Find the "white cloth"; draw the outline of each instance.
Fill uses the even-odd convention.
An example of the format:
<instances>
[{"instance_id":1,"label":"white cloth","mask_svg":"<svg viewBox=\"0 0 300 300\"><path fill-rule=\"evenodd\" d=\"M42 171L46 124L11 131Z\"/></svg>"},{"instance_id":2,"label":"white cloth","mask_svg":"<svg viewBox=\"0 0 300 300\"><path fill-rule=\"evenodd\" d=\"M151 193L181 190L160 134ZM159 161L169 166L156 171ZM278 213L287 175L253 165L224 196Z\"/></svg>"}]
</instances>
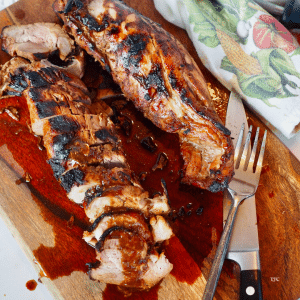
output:
<instances>
[{"instance_id":1,"label":"white cloth","mask_svg":"<svg viewBox=\"0 0 300 300\"><path fill-rule=\"evenodd\" d=\"M273 126L289 139L300 129L295 128L300 122L300 48L296 39L274 18L253 1L249 0L240 1L236 0L154 0L155 6L165 19L186 30L193 43L202 62L215 76L220 82L230 90L236 90L252 109L263 117L265 121Z\"/></svg>"},{"instance_id":2,"label":"white cloth","mask_svg":"<svg viewBox=\"0 0 300 300\"><path fill-rule=\"evenodd\" d=\"M14 3L18 1L16 0L0 0L0 11L4 9Z\"/></svg>"}]
</instances>

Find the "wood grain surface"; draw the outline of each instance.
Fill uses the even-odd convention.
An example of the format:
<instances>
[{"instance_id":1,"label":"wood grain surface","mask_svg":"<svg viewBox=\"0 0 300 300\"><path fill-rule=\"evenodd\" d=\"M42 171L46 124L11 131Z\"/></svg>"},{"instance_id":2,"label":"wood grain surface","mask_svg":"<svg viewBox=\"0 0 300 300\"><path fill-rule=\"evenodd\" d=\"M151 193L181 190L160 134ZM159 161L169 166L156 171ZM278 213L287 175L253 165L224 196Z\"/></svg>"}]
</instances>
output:
<instances>
[{"instance_id":1,"label":"wood grain surface","mask_svg":"<svg viewBox=\"0 0 300 300\"><path fill-rule=\"evenodd\" d=\"M286 147L269 131L264 162L266 172L262 174L260 184L256 194L262 275L264 300L297 300L300 296L300 164L290 153ZM52 226L47 223L41 215L40 209L26 185L16 185L16 180L25 175L24 171L14 159L7 147L3 144L0 148L0 212L7 225L36 268L38 273L42 271L33 253L41 244L50 247L55 243ZM51 280L45 276L41 276L42 283L46 284L55 299L87 299L102 299L102 292L105 288L105 284L101 284L90 280L86 274L77 270L70 275ZM59 22L51 8L52 0L21 0L0 13L0 29L10 24L26 24L42 21ZM212 238L215 243L212 251L202 264L199 278L191 285L185 282L180 282L172 275L167 276L162 282L158 291L158 299L201 299L205 285L208 272L213 258L217 240L216 233L212 230ZM161 24L168 31L173 34L185 45L200 67L206 78L209 85L226 92L224 100L228 99L228 92L202 65L190 40L185 31L165 21L155 9L152 0L128 0L124 1L140 12ZM239 278L235 266L234 277L223 271L215 299L220 300L231 300L238 299ZM250 121L256 126L265 127L252 112L247 111ZM10 58L5 52L0 52L0 64L5 62ZM182 245L180 251L185 251Z\"/></svg>"}]
</instances>

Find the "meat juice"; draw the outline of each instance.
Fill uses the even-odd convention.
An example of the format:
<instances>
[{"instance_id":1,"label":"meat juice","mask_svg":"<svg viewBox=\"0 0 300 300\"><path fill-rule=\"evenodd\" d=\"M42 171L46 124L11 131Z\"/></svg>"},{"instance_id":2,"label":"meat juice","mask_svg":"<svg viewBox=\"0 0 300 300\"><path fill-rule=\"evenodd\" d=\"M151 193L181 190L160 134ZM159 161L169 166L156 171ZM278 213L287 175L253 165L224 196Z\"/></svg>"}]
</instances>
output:
<instances>
[{"instance_id":1,"label":"meat juice","mask_svg":"<svg viewBox=\"0 0 300 300\"><path fill-rule=\"evenodd\" d=\"M34 280L30 280L26 282L26 287L28 290L33 291L35 290L37 286L37 282Z\"/></svg>"},{"instance_id":2,"label":"meat juice","mask_svg":"<svg viewBox=\"0 0 300 300\"><path fill-rule=\"evenodd\" d=\"M121 98L108 103L114 107L118 107L119 132L129 165L134 172L136 176L140 177L142 186L152 195L163 192L161 181L165 181L172 210L168 217L176 236L170 240L166 248L166 255L174 266L171 273L179 281L191 284L200 276L203 260L208 256L212 249L212 229L215 228L219 239L222 229L222 193L213 193L180 183L182 163L177 135L164 132L156 127L139 113L130 102L128 103ZM33 197L40 207L45 220L52 225L55 236L55 247L46 247L42 245L34 251L34 255L48 278L52 279L69 275L74 271L80 271L87 272L88 268L87 264L95 261L95 250L86 243L82 238L83 231L90 225L82 207L70 201L67 197L65 192L54 177L51 168L47 163L46 151L41 149L40 139L32 134L29 127L30 121L25 99L20 96L2 99L0 108L13 107L18 110L20 117L19 121L14 120L4 112L0 117L0 131L1 143L6 145L18 163L31 178L29 182L23 181L30 189ZM125 294L116 287L108 284L103 295L104 299L123 299ZM134 292L128 299L156 299L159 285L146 292ZM155 151L150 151L142 145L142 139L151 137L156 146ZM162 154L166 159L162 165L157 165L158 156ZM226 262L225 268L230 274L232 266ZM131 123L129 130L124 125L124 119ZM116 105L117 101L123 105Z\"/></svg>"}]
</instances>

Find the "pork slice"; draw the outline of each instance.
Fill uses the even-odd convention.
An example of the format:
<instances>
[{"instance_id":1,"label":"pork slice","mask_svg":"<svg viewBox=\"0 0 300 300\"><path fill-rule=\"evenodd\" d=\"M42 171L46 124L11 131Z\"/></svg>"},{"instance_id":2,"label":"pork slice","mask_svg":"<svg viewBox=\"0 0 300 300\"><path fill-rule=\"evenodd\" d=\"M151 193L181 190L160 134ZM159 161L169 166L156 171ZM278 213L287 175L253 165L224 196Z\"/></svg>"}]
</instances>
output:
<instances>
[{"instance_id":1,"label":"pork slice","mask_svg":"<svg viewBox=\"0 0 300 300\"><path fill-rule=\"evenodd\" d=\"M42 59L41 62L45 65L51 67L55 67L61 70L63 70L74 75L79 78L81 78L84 76L86 63L85 58L85 52L80 48L76 48L75 53L70 56L65 60L61 60L57 55L58 50L56 51L46 59Z\"/></svg>"},{"instance_id":2,"label":"pork slice","mask_svg":"<svg viewBox=\"0 0 300 300\"><path fill-rule=\"evenodd\" d=\"M131 172L129 169L119 168L107 169L100 165L98 166L82 166L74 168L62 174L59 179L61 185L67 192L68 198L77 203L81 203L84 201L85 195L87 191L92 188L100 185L104 187L108 187L114 185L131 185Z\"/></svg>"},{"instance_id":3,"label":"pork slice","mask_svg":"<svg viewBox=\"0 0 300 300\"><path fill-rule=\"evenodd\" d=\"M148 261L147 267L148 267L146 272L140 278L144 281L144 285L149 288L155 285L166 276L170 273L173 268L173 265L169 262L164 253L159 254L155 253L157 254L151 254Z\"/></svg>"},{"instance_id":4,"label":"pork slice","mask_svg":"<svg viewBox=\"0 0 300 300\"><path fill-rule=\"evenodd\" d=\"M107 144L96 146L90 146L81 139L76 137L73 133L70 134L63 134L52 137L51 144L49 144L49 138L44 143L49 158L48 162L51 166L57 179L64 173L79 166L95 166L100 165L108 169L111 169L116 167L121 168L128 168L124 154L117 149L117 147L108 153L104 155Z\"/></svg>"},{"instance_id":5,"label":"pork slice","mask_svg":"<svg viewBox=\"0 0 300 300\"><path fill-rule=\"evenodd\" d=\"M109 278L113 283L117 284L123 282L126 276L123 274L122 259L122 250L120 247L119 239L107 239L104 244L103 249L100 253L97 253L97 257L101 264L98 268L90 270L89 274L91 278L96 279L102 281L102 279Z\"/></svg>"},{"instance_id":6,"label":"pork slice","mask_svg":"<svg viewBox=\"0 0 300 300\"><path fill-rule=\"evenodd\" d=\"M110 228L116 226L127 229L131 230L143 238L146 242L152 242L153 238L145 219L140 213L134 212L108 212L110 213L105 213L98 217L94 222L89 231L85 231L83 237L86 242L91 245L95 246L102 236L105 231Z\"/></svg>"},{"instance_id":7,"label":"pork slice","mask_svg":"<svg viewBox=\"0 0 300 300\"><path fill-rule=\"evenodd\" d=\"M62 28L60 25L53 23L48 23L40 22L42 23L37 23L25 25L12 25L3 28L1 36L2 40L2 49L12 56L20 56L28 59L31 61L39 60L47 57L53 52L57 50L59 52L59 56L63 61L74 49L74 42Z\"/></svg>"},{"instance_id":8,"label":"pork slice","mask_svg":"<svg viewBox=\"0 0 300 300\"><path fill-rule=\"evenodd\" d=\"M163 215L169 213L170 209L166 195L157 195L153 198L149 198L149 194L139 185L139 183L132 179L132 185L114 186L104 191L96 197L91 197L87 199L84 206L86 215L87 215L91 222L94 222L96 218L106 212L110 209L121 208L127 208L131 209L140 210L146 215L159 214Z\"/></svg>"},{"instance_id":9,"label":"pork slice","mask_svg":"<svg viewBox=\"0 0 300 300\"><path fill-rule=\"evenodd\" d=\"M89 113L88 107L84 103L70 101L70 96L66 93L60 90L58 86L52 86L50 89L46 88L31 88L23 92L27 102L28 107L30 113L31 125L33 132L37 135L43 135L43 130L45 123L49 119L54 117L53 121L59 115L61 115L61 119L66 119L64 116L68 115L69 116L76 114L80 115L84 113Z\"/></svg>"},{"instance_id":10,"label":"pork slice","mask_svg":"<svg viewBox=\"0 0 300 300\"><path fill-rule=\"evenodd\" d=\"M173 234L173 232L170 226L163 216L158 215L156 216L151 217L150 222L150 224L152 228L152 232L154 240L154 242L161 242L165 240L167 240L171 238Z\"/></svg>"},{"instance_id":11,"label":"pork slice","mask_svg":"<svg viewBox=\"0 0 300 300\"><path fill-rule=\"evenodd\" d=\"M173 266L168 260L163 253L159 254L153 250L151 254L147 254L149 247L146 242L139 238L141 237L130 232L123 232L122 234L116 235L110 239L106 239L103 246L97 254L97 258L100 262L100 266L90 270L89 274L92 279L107 283L120 285L131 288L142 289L148 289L156 284L172 270Z\"/></svg>"},{"instance_id":12,"label":"pork slice","mask_svg":"<svg viewBox=\"0 0 300 300\"><path fill-rule=\"evenodd\" d=\"M47 67L41 63L35 63L29 64L24 60L15 58L9 63L4 65L1 71L3 76L1 80L1 86L2 94L10 94L13 90L13 93L19 95L23 94L26 98L30 114L31 124L33 132L38 135L43 135L43 128L45 120L54 116L61 115L75 115L88 114L91 101L88 95L88 90L78 78L52 67Z\"/></svg>"},{"instance_id":13,"label":"pork slice","mask_svg":"<svg viewBox=\"0 0 300 300\"><path fill-rule=\"evenodd\" d=\"M128 231L117 230L111 233L112 236L106 238L102 248L97 253L97 258L100 262L100 266L90 270L89 274L92 279L107 283L121 285L134 288L139 288L143 287L143 282L140 280L141 274L145 273L147 266L147 255L148 245L140 236ZM110 238L114 241L107 246L106 245Z\"/></svg>"},{"instance_id":14,"label":"pork slice","mask_svg":"<svg viewBox=\"0 0 300 300\"><path fill-rule=\"evenodd\" d=\"M24 89L26 89L28 85L27 81L24 79L23 74L24 70L27 69L30 64L27 60L19 57L15 57L10 60L0 67L0 96L10 95L14 95L21 96Z\"/></svg>"},{"instance_id":15,"label":"pork slice","mask_svg":"<svg viewBox=\"0 0 300 300\"><path fill-rule=\"evenodd\" d=\"M79 115L72 115L58 115L51 118L47 118L43 120L43 127L44 143L49 159L71 160L70 163L75 162L82 164L103 164L108 168L112 168L117 166L122 167L127 167L126 161L125 157L118 144L118 137L113 132L113 123L107 118L100 114L96 115L87 114Z\"/></svg>"},{"instance_id":16,"label":"pork slice","mask_svg":"<svg viewBox=\"0 0 300 300\"><path fill-rule=\"evenodd\" d=\"M170 209L169 202L167 197L166 194L162 194L164 195L156 195L155 197L146 199L143 204L145 204L143 211L148 212L146 213L158 215L165 214L169 213Z\"/></svg>"},{"instance_id":17,"label":"pork slice","mask_svg":"<svg viewBox=\"0 0 300 300\"><path fill-rule=\"evenodd\" d=\"M144 191L137 183L133 182L134 185L117 185L112 187L105 190L97 197L86 199L87 201L85 205L85 212L91 222L94 222L95 220L109 209L122 208L127 208L139 210L143 210L145 206L143 200L148 198L148 192Z\"/></svg>"}]
</instances>

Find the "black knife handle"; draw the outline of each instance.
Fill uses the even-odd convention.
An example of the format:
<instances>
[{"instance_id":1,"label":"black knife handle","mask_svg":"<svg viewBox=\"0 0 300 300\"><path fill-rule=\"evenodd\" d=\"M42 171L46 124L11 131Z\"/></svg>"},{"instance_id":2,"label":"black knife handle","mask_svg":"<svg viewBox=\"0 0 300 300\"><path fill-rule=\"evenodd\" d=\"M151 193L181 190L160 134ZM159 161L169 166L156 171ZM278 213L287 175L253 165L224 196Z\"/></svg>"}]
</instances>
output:
<instances>
[{"instance_id":1,"label":"black knife handle","mask_svg":"<svg viewBox=\"0 0 300 300\"><path fill-rule=\"evenodd\" d=\"M240 300L263 300L262 288L261 277L261 271L259 270L242 270L240 274Z\"/></svg>"},{"instance_id":2,"label":"black knife handle","mask_svg":"<svg viewBox=\"0 0 300 300\"><path fill-rule=\"evenodd\" d=\"M300 1L298 0L288 0L286 3L283 14L279 20L287 29L298 28L300 28Z\"/></svg>"}]
</instances>

